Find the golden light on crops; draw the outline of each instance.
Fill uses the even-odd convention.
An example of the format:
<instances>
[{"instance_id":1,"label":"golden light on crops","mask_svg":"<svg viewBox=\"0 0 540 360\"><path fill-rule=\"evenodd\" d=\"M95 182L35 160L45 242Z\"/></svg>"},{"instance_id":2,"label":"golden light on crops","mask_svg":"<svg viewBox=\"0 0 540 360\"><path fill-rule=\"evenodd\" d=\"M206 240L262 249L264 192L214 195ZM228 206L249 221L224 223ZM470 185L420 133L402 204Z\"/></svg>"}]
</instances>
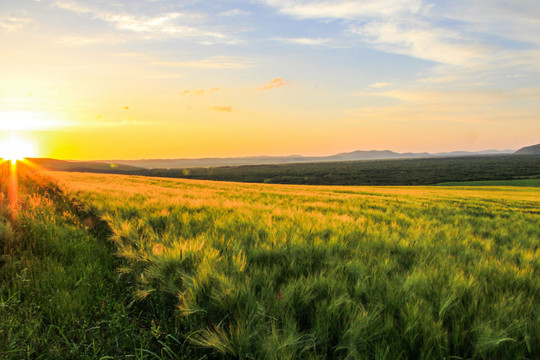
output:
<instances>
[{"instance_id":1,"label":"golden light on crops","mask_svg":"<svg viewBox=\"0 0 540 360\"><path fill-rule=\"evenodd\" d=\"M14 135L9 138L4 140L5 141L0 142L0 157L6 160L10 160L13 164L14 163L19 160L23 160L27 157L31 157L35 156L35 149L33 144Z\"/></svg>"}]
</instances>

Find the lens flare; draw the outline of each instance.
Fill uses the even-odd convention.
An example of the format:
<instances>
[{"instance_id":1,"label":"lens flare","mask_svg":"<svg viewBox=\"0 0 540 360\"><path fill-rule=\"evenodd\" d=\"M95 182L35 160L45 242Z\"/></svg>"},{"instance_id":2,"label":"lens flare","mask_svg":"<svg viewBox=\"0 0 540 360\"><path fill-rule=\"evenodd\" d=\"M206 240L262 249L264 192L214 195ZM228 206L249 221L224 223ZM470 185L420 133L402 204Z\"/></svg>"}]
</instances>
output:
<instances>
[{"instance_id":1,"label":"lens flare","mask_svg":"<svg viewBox=\"0 0 540 360\"><path fill-rule=\"evenodd\" d=\"M7 139L0 143L0 157L6 160L10 160L13 164L14 163L19 160L23 160L27 157L31 157L35 156L35 150L33 144L13 135L12 137Z\"/></svg>"}]
</instances>

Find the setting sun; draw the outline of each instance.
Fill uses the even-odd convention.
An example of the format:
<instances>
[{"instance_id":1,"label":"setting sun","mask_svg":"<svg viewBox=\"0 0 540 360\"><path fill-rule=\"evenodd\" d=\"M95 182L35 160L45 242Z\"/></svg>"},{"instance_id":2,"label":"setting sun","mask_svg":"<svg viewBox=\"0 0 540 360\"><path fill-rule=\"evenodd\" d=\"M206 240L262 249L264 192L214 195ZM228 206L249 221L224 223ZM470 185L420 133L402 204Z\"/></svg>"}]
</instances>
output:
<instances>
[{"instance_id":1,"label":"setting sun","mask_svg":"<svg viewBox=\"0 0 540 360\"><path fill-rule=\"evenodd\" d=\"M13 163L19 160L22 160L26 157L31 157L35 156L35 150L33 144L18 137L13 136L1 142L0 143L0 157L6 160L11 160L12 164Z\"/></svg>"}]
</instances>

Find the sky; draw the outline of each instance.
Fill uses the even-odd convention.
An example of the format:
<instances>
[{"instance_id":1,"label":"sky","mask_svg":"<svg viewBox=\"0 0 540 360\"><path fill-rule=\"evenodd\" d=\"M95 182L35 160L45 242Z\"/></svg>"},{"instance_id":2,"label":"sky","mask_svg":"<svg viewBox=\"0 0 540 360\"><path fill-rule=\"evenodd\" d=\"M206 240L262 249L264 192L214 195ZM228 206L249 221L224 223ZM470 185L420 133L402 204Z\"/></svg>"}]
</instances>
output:
<instances>
[{"instance_id":1,"label":"sky","mask_svg":"<svg viewBox=\"0 0 540 360\"><path fill-rule=\"evenodd\" d=\"M218 157L264 155L326 155L357 150L392 150L400 152L438 152L458 150L517 149L540 142L540 7L537 0L449 0L433 1L411 0L216 0L0 0L0 139L17 136L35 144L37 156L64 159L121 159Z\"/></svg>"}]
</instances>

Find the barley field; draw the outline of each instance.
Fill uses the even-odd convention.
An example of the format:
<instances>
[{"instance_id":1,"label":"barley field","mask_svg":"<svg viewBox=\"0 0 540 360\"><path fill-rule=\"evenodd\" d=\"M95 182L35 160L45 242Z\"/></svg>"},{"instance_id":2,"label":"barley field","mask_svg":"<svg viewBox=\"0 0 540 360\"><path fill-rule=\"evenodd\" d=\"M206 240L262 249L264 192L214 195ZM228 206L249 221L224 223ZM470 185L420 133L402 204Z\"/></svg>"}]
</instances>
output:
<instances>
[{"instance_id":1,"label":"barley field","mask_svg":"<svg viewBox=\"0 0 540 360\"><path fill-rule=\"evenodd\" d=\"M132 302L145 309L163 349L158 357L177 356L182 358L309 359L531 359L540 356L540 191L536 187L355 187L276 185L253 184L72 173L54 173L54 177L66 196L79 208L107 222L116 253L124 260L117 273L133 282ZM88 222L82 225L91 231L94 224Z\"/></svg>"}]
</instances>

